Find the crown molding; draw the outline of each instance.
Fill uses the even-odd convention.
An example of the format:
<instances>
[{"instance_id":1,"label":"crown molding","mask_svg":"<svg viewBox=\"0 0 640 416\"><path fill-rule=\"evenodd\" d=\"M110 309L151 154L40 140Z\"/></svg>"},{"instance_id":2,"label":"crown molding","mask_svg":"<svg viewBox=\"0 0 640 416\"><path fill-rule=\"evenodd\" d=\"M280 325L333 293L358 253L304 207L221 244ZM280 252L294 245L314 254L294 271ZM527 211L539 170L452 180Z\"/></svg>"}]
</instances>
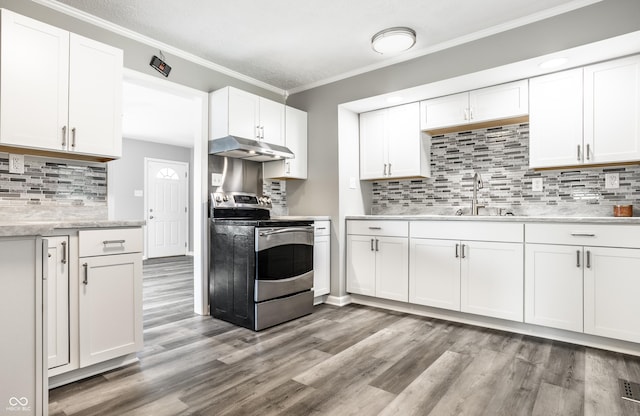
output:
<instances>
[{"instance_id":1,"label":"crown molding","mask_svg":"<svg viewBox=\"0 0 640 416\"><path fill-rule=\"evenodd\" d=\"M285 90L259 80L250 77L180 49L110 22L98 17L53 0L30 0L34 2L82 21L147 45L158 49L191 62L239 80L281 95L285 94Z\"/></svg>"}]
</instances>

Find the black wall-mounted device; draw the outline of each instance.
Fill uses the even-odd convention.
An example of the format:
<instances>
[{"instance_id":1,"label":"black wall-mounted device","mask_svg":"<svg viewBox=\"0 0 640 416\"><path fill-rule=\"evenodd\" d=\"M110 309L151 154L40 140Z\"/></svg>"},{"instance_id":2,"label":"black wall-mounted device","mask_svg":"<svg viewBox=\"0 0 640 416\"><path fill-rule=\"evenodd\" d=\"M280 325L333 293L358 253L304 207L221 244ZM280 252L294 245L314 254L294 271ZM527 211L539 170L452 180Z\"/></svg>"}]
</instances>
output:
<instances>
[{"instance_id":1,"label":"black wall-mounted device","mask_svg":"<svg viewBox=\"0 0 640 416\"><path fill-rule=\"evenodd\" d=\"M151 66L159 72L167 78L172 68L161 59L154 55L150 63L150 67Z\"/></svg>"}]
</instances>

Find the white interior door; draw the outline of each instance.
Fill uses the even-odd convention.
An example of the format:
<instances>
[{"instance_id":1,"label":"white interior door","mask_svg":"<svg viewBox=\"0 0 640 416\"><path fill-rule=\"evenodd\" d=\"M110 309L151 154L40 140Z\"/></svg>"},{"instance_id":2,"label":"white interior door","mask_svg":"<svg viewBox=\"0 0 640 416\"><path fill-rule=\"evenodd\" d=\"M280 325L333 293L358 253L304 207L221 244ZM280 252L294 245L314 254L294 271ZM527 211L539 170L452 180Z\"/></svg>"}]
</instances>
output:
<instances>
[{"instance_id":1,"label":"white interior door","mask_svg":"<svg viewBox=\"0 0 640 416\"><path fill-rule=\"evenodd\" d=\"M146 190L147 250L147 258L185 255L187 251L188 205L188 163L169 161L146 158Z\"/></svg>"}]
</instances>

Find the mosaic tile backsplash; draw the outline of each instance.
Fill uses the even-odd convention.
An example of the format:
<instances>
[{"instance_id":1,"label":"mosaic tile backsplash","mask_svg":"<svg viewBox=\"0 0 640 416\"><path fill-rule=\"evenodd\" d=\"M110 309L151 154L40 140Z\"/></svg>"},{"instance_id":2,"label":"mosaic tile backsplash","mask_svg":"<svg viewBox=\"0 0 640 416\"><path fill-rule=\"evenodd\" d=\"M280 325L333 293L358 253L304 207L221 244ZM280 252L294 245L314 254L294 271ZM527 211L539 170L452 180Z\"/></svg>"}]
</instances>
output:
<instances>
[{"instance_id":1,"label":"mosaic tile backsplash","mask_svg":"<svg viewBox=\"0 0 640 416\"><path fill-rule=\"evenodd\" d=\"M107 164L92 163L25 156L25 174L9 173L8 155L0 152L0 220L55 220L79 217L86 219L107 219Z\"/></svg>"},{"instance_id":2,"label":"mosaic tile backsplash","mask_svg":"<svg viewBox=\"0 0 640 416\"><path fill-rule=\"evenodd\" d=\"M431 177L422 179L379 181L373 183L372 214L453 214L460 208L466 215L470 212L474 172L479 172L483 182L483 188L478 191L478 199L488 214L499 213L500 209L512 211L515 215L559 215L612 216L612 206L616 204L634 204L634 215L640 214L640 167L636 165L605 167L590 167L561 170L536 171L529 169L528 150L529 134L528 123L431 137ZM619 173L620 189L605 189L605 173ZM543 190L535 193L532 189L532 178L542 178Z\"/></svg>"},{"instance_id":3,"label":"mosaic tile backsplash","mask_svg":"<svg viewBox=\"0 0 640 416\"><path fill-rule=\"evenodd\" d=\"M266 180L263 184L263 194L270 197L272 201L272 208L271 213L275 216L281 216L288 215L288 209L286 195L286 181L282 181Z\"/></svg>"}]
</instances>

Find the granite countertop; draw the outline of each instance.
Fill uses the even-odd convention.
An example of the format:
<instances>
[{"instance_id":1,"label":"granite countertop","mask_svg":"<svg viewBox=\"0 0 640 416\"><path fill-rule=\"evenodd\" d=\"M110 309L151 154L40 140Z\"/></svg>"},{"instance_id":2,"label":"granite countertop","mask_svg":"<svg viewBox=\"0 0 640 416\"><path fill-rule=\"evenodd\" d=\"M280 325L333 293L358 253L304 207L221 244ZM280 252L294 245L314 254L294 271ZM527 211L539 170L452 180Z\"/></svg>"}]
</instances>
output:
<instances>
[{"instance_id":1,"label":"granite countertop","mask_svg":"<svg viewBox=\"0 0 640 416\"><path fill-rule=\"evenodd\" d=\"M475 216L465 215L461 216L451 215L354 215L345 217L348 220L396 220L415 221L419 220L458 221L508 222L539 223L590 223L613 224L640 224L640 217L612 217L566 216L499 216L483 215Z\"/></svg>"},{"instance_id":2,"label":"granite countertop","mask_svg":"<svg viewBox=\"0 0 640 416\"><path fill-rule=\"evenodd\" d=\"M63 221L0 221L0 237L22 236L33 235L45 235L59 229L76 229L99 228L139 227L145 224L145 220L67 220Z\"/></svg>"}]
</instances>

